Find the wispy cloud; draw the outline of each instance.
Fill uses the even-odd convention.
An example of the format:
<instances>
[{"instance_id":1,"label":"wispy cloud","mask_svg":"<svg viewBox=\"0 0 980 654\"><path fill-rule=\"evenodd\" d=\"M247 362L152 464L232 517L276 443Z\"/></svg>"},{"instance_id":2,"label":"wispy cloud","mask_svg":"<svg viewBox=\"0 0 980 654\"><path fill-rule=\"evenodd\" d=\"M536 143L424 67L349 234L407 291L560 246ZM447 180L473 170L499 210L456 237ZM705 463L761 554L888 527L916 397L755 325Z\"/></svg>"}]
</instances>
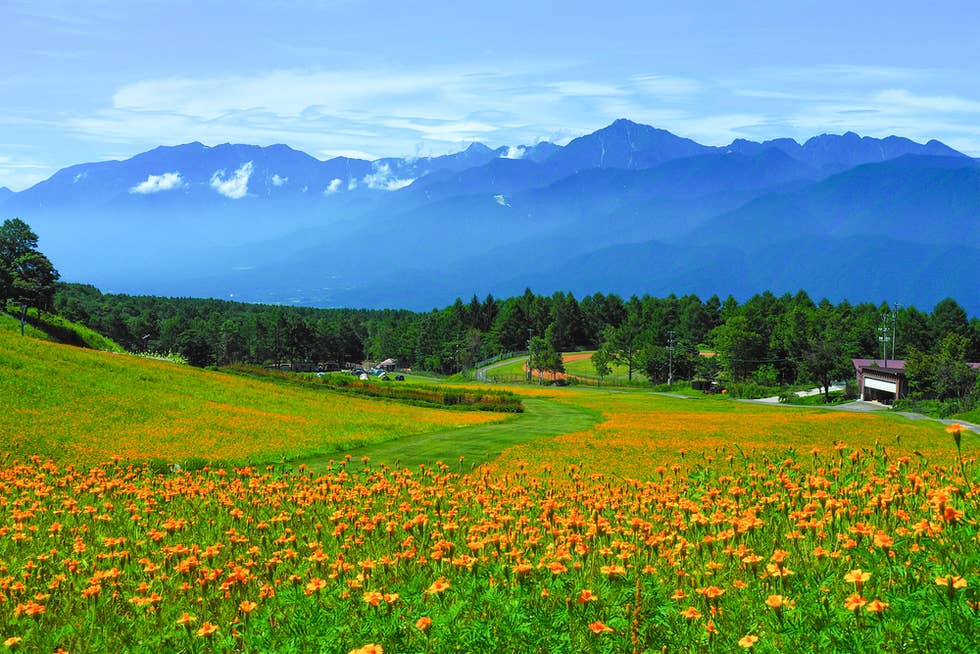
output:
<instances>
[{"instance_id":1,"label":"wispy cloud","mask_svg":"<svg viewBox=\"0 0 980 654\"><path fill-rule=\"evenodd\" d=\"M502 154L502 158L513 159L519 159L523 158L526 153L526 149L522 146L509 146L506 151Z\"/></svg>"},{"instance_id":2,"label":"wispy cloud","mask_svg":"<svg viewBox=\"0 0 980 654\"><path fill-rule=\"evenodd\" d=\"M361 181L369 188L375 190L393 191L409 186L415 179L407 179L397 178L391 170L389 165L385 164L375 165L373 172L363 177Z\"/></svg>"},{"instance_id":3,"label":"wispy cloud","mask_svg":"<svg viewBox=\"0 0 980 654\"><path fill-rule=\"evenodd\" d=\"M631 87L635 90L642 91L660 97L688 97L696 95L705 90L705 84L698 80L687 78L665 75L648 74L644 75L638 75L631 78Z\"/></svg>"},{"instance_id":4,"label":"wispy cloud","mask_svg":"<svg viewBox=\"0 0 980 654\"><path fill-rule=\"evenodd\" d=\"M147 179L132 187L128 190L132 194L152 194L181 188L186 184L179 171L163 173L162 175L148 175Z\"/></svg>"},{"instance_id":5,"label":"wispy cloud","mask_svg":"<svg viewBox=\"0 0 980 654\"><path fill-rule=\"evenodd\" d=\"M340 191L343 183L343 180L339 178L333 178L324 190L323 194L328 196Z\"/></svg>"},{"instance_id":6,"label":"wispy cloud","mask_svg":"<svg viewBox=\"0 0 980 654\"><path fill-rule=\"evenodd\" d=\"M282 177L278 174L274 174L271 179L273 186L277 187L281 187L285 185L288 181L288 177Z\"/></svg>"},{"instance_id":7,"label":"wispy cloud","mask_svg":"<svg viewBox=\"0 0 980 654\"><path fill-rule=\"evenodd\" d=\"M6 186L15 191L23 190L49 177L49 167L34 160L18 159L0 154L0 187Z\"/></svg>"},{"instance_id":8,"label":"wispy cloud","mask_svg":"<svg viewBox=\"0 0 980 654\"><path fill-rule=\"evenodd\" d=\"M862 65L782 66L737 70L699 78L655 69L629 71L619 76L568 62L495 61L493 65L438 65L411 68L383 67L267 70L256 74L145 79L117 87L98 109L35 121L26 115L0 112L0 125L22 124L41 133L65 132L68 141L97 143L100 149L135 154L155 146L200 141L210 144L229 142L260 144L286 143L322 158L345 156L373 161L385 156L436 156L458 151L472 141L511 148L505 156L518 156L518 144L546 140L561 144L623 117L660 127L707 144L723 145L735 138L761 139L788 136L802 140L819 133L852 130L872 136L899 134L918 140L937 138L972 155L980 154L980 94L946 89L944 80L962 79L962 72ZM347 186L399 187L412 180L394 180L376 171L366 178L344 179ZM0 169L0 183L13 185L30 174L25 169L15 174ZM49 173L78 159L53 163ZM235 177L217 181L235 186Z\"/></svg>"},{"instance_id":9,"label":"wispy cloud","mask_svg":"<svg viewBox=\"0 0 980 654\"><path fill-rule=\"evenodd\" d=\"M953 96L933 96L917 95L903 89L887 89L876 94L874 98L879 103L900 109L946 113L959 113L980 114L980 101L973 101Z\"/></svg>"},{"instance_id":10,"label":"wispy cloud","mask_svg":"<svg viewBox=\"0 0 980 654\"><path fill-rule=\"evenodd\" d=\"M557 141L597 129L626 114L617 113L616 99L635 107L671 101L699 92L697 81L651 73L615 82L582 79L572 75L559 76L551 64L484 67L438 67L409 70L279 70L248 76L149 79L124 85L113 93L110 105L92 114L68 119L66 124L81 137L118 143L144 141L151 135L168 134L171 143L201 140L208 142L285 142L304 150L329 155L349 154L373 160L381 156L403 156L414 151L436 156L457 150L460 146L477 140L497 146L546 140ZM364 157L364 153L374 150L377 155Z\"/></svg>"},{"instance_id":11,"label":"wispy cloud","mask_svg":"<svg viewBox=\"0 0 980 654\"><path fill-rule=\"evenodd\" d=\"M210 182L211 187L220 194L231 199L240 199L246 196L248 191L248 183L253 170L253 162L249 161L236 170L231 176L225 179L225 170L216 171L212 176Z\"/></svg>"}]
</instances>

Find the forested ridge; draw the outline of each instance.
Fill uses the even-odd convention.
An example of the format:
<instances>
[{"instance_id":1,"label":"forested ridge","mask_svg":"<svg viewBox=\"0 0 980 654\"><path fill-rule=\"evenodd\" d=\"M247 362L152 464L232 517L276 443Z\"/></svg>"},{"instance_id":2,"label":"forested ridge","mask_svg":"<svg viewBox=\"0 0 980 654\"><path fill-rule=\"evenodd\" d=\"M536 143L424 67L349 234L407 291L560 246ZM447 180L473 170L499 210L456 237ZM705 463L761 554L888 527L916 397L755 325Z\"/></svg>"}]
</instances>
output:
<instances>
[{"instance_id":1,"label":"forested ridge","mask_svg":"<svg viewBox=\"0 0 980 654\"><path fill-rule=\"evenodd\" d=\"M980 360L980 318L970 318L954 299L945 299L929 313L910 307L813 300L803 291L778 297L767 291L739 304L734 298L683 296L622 298L613 294L596 294L577 299L571 294L536 295L530 290L517 297L457 300L450 306L424 313L401 310L322 309L241 303L221 300L104 294L89 285L59 284L53 301L56 312L108 336L131 351L181 352L193 365L268 364L307 362L343 367L346 363L394 358L399 366L448 374L460 371L502 352L526 350L530 339L545 337L558 352L602 348L621 361L631 360L636 371L655 381L666 381L667 347L673 342L674 378L690 378L706 365L705 373L722 373L735 380L755 378L776 383L793 383L813 370L815 358L832 357L838 366L847 357L881 358L883 344L889 357L904 358L914 352L936 352L942 340L953 335L967 360ZM697 357L703 351L715 352L717 357Z\"/></svg>"}]
</instances>

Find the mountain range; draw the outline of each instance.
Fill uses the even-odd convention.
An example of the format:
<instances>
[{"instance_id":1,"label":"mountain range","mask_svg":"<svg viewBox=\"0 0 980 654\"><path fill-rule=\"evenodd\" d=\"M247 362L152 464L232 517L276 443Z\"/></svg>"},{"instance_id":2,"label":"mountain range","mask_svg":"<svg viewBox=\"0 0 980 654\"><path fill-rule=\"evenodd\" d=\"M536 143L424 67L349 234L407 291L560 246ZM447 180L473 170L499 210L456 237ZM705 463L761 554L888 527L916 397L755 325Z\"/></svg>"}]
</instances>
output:
<instances>
[{"instance_id":1,"label":"mountain range","mask_svg":"<svg viewBox=\"0 0 980 654\"><path fill-rule=\"evenodd\" d=\"M926 308L951 295L974 315L980 314L975 268L980 256L980 162L934 140L922 144L896 136L880 139L847 134L816 136L801 144L789 138L758 142L739 139L724 147L707 146L653 127L621 120L562 146L546 142L493 149L478 143L448 156L368 161L343 157L323 161L284 145L187 145L160 147L125 160L74 165L21 192L0 188L0 218L21 217L39 234L41 247L67 280L92 283L107 291L147 294L205 296L321 306L432 308L462 296L567 290L579 296L596 292L747 296L767 289L779 293L804 289L814 298L900 302Z\"/></svg>"}]
</instances>

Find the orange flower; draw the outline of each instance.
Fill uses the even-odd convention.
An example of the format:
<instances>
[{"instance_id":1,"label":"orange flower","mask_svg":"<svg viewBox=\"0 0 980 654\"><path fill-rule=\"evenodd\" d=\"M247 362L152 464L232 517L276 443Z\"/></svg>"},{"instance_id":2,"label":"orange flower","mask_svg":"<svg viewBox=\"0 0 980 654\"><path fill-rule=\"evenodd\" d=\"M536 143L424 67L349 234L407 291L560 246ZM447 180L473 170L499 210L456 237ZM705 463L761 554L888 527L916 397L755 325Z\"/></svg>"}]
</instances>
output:
<instances>
[{"instance_id":1,"label":"orange flower","mask_svg":"<svg viewBox=\"0 0 980 654\"><path fill-rule=\"evenodd\" d=\"M769 595L766 600L766 604L773 609L778 611L785 608L788 609L795 607L795 602L782 595Z\"/></svg>"},{"instance_id":2,"label":"orange flower","mask_svg":"<svg viewBox=\"0 0 980 654\"><path fill-rule=\"evenodd\" d=\"M845 602L845 607L847 610L856 611L861 607L867 605L867 600L856 593L854 593L849 596Z\"/></svg>"},{"instance_id":3,"label":"orange flower","mask_svg":"<svg viewBox=\"0 0 980 654\"><path fill-rule=\"evenodd\" d=\"M967 587L967 580L961 576L948 575L943 577L938 577L934 580L937 585L950 587L954 589L959 589Z\"/></svg>"},{"instance_id":4,"label":"orange flower","mask_svg":"<svg viewBox=\"0 0 980 654\"><path fill-rule=\"evenodd\" d=\"M879 531L875 533L873 540L875 546L882 548L891 548L894 544L894 539L890 536L884 532Z\"/></svg>"},{"instance_id":5,"label":"orange flower","mask_svg":"<svg viewBox=\"0 0 980 654\"><path fill-rule=\"evenodd\" d=\"M743 648L749 649L753 648L756 642L760 639L754 635L750 634L745 636L738 641L738 645Z\"/></svg>"},{"instance_id":6,"label":"orange flower","mask_svg":"<svg viewBox=\"0 0 980 654\"><path fill-rule=\"evenodd\" d=\"M10 648L24 640L20 637L9 637L3 643L5 647Z\"/></svg>"},{"instance_id":7,"label":"orange flower","mask_svg":"<svg viewBox=\"0 0 980 654\"><path fill-rule=\"evenodd\" d=\"M350 651L349 654L383 654L383 649L381 645L377 644L368 644L364 646Z\"/></svg>"},{"instance_id":8,"label":"orange flower","mask_svg":"<svg viewBox=\"0 0 980 654\"><path fill-rule=\"evenodd\" d=\"M848 582L854 583L859 595L863 588L863 583L869 580L871 576L871 573L862 571L859 567L846 573L844 579Z\"/></svg>"},{"instance_id":9,"label":"orange flower","mask_svg":"<svg viewBox=\"0 0 980 654\"><path fill-rule=\"evenodd\" d=\"M580 594L577 600L578 604L584 604L592 601L596 601L598 598L591 590L587 589L583 589Z\"/></svg>"},{"instance_id":10,"label":"orange flower","mask_svg":"<svg viewBox=\"0 0 980 654\"><path fill-rule=\"evenodd\" d=\"M598 634L608 632L614 632L614 629L613 629L602 622L597 620L588 625L588 627L593 633Z\"/></svg>"},{"instance_id":11,"label":"orange flower","mask_svg":"<svg viewBox=\"0 0 980 654\"><path fill-rule=\"evenodd\" d=\"M889 604L878 599L873 599L868 603L866 607L866 611L870 613L879 613L889 606Z\"/></svg>"},{"instance_id":12,"label":"orange flower","mask_svg":"<svg viewBox=\"0 0 980 654\"><path fill-rule=\"evenodd\" d=\"M418 619L415 624L418 629L423 632L427 632L431 626L433 621L428 616L423 616Z\"/></svg>"},{"instance_id":13,"label":"orange flower","mask_svg":"<svg viewBox=\"0 0 980 654\"><path fill-rule=\"evenodd\" d=\"M256 602L245 600L239 603L239 608L243 613L248 614L257 608L258 604Z\"/></svg>"},{"instance_id":14,"label":"orange flower","mask_svg":"<svg viewBox=\"0 0 980 654\"><path fill-rule=\"evenodd\" d=\"M681 615L689 620L700 618L702 614L693 606L689 606L688 608L680 612L680 616Z\"/></svg>"},{"instance_id":15,"label":"orange flower","mask_svg":"<svg viewBox=\"0 0 980 654\"><path fill-rule=\"evenodd\" d=\"M440 577L430 585L424 594L431 595L439 594L450 588L450 582L444 577Z\"/></svg>"},{"instance_id":16,"label":"orange flower","mask_svg":"<svg viewBox=\"0 0 980 654\"><path fill-rule=\"evenodd\" d=\"M191 624L197 621L196 617L184 612L181 617L177 619L176 624L182 626L186 626Z\"/></svg>"},{"instance_id":17,"label":"orange flower","mask_svg":"<svg viewBox=\"0 0 980 654\"><path fill-rule=\"evenodd\" d=\"M547 566L553 575L557 575L567 571L567 567L560 562L556 561L548 564Z\"/></svg>"},{"instance_id":18,"label":"orange flower","mask_svg":"<svg viewBox=\"0 0 980 654\"><path fill-rule=\"evenodd\" d=\"M513 573L520 575L527 574L533 570L533 566L526 563L521 563L523 564L518 564L512 567Z\"/></svg>"},{"instance_id":19,"label":"orange flower","mask_svg":"<svg viewBox=\"0 0 980 654\"><path fill-rule=\"evenodd\" d=\"M383 601L383 596L381 592L375 591L368 591L363 594L362 598L364 602L376 607Z\"/></svg>"},{"instance_id":20,"label":"orange flower","mask_svg":"<svg viewBox=\"0 0 980 654\"><path fill-rule=\"evenodd\" d=\"M327 582L320 578L314 578L305 586L305 594L310 595L321 590L327 586Z\"/></svg>"},{"instance_id":21,"label":"orange flower","mask_svg":"<svg viewBox=\"0 0 980 654\"><path fill-rule=\"evenodd\" d=\"M205 637L209 636L213 634L219 630L218 626L209 622L205 621L199 630L197 630L196 635L199 637Z\"/></svg>"},{"instance_id":22,"label":"orange flower","mask_svg":"<svg viewBox=\"0 0 980 654\"><path fill-rule=\"evenodd\" d=\"M714 586L710 586L705 588L698 588L697 592L705 597L710 600L714 600L719 598L724 595L726 591L720 587Z\"/></svg>"},{"instance_id":23,"label":"orange flower","mask_svg":"<svg viewBox=\"0 0 980 654\"><path fill-rule=\"evenodd\" d=\"M618 576L625 575L626 570L623 566L619 565L606 565L600 567L601 573L608 576Z\"/></svg>"},{"instance_id":24,"label":"orange flower","mask_svg":"<svg viewBox=\"0 0 980 654\"><path fill-rule=\"evenodd\" d=\"M961 439L962 437L961 432L967 430L964 426L958 423L954 423L947 426L946 429L947 432L953 435L956 446L958 451L959 451L961 444Z\"/></svg>"}]
</instances>

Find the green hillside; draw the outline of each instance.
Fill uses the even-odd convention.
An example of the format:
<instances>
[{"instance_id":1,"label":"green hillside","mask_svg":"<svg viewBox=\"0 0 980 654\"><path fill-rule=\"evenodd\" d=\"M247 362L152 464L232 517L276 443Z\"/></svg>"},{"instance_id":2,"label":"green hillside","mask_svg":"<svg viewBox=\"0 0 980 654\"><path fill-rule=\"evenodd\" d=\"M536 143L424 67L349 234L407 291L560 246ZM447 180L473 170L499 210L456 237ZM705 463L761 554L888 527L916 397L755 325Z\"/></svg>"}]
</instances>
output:
<instances>
[{"instance_id":1,"label":"green hillside","mask_svg":"<svg viewBox=\"0 0 980 654\"><path fill-rule=\"evenodd\" d=\"M127 461L159 461L186 465L195 461L271 462L303 456L323 455L410 435L502 420L501 414L441 410L341 395L324 389L280 384L120 354L94 351L20 336L19 329L0 329L0 452L22 459L34 454L72 462L95 463L118 457ZM13 320L4 316L5 327Z\"/></svg>"},{"instance_id":2,"label":"green hillside","mask_svg":"<svg viewBox=\"0 0 980 654\"><path fill-rule=\"evenodd\" d=\"M121 353L126 350L110 339L83 325L50 313L45 313L40 316L33 310L28 310L24 328L24 335L53 342L104 351ZM0 331L16 332L19 336L21 328L21 318L19 312L0 311Z\"/></svg>"}]
</instances>

